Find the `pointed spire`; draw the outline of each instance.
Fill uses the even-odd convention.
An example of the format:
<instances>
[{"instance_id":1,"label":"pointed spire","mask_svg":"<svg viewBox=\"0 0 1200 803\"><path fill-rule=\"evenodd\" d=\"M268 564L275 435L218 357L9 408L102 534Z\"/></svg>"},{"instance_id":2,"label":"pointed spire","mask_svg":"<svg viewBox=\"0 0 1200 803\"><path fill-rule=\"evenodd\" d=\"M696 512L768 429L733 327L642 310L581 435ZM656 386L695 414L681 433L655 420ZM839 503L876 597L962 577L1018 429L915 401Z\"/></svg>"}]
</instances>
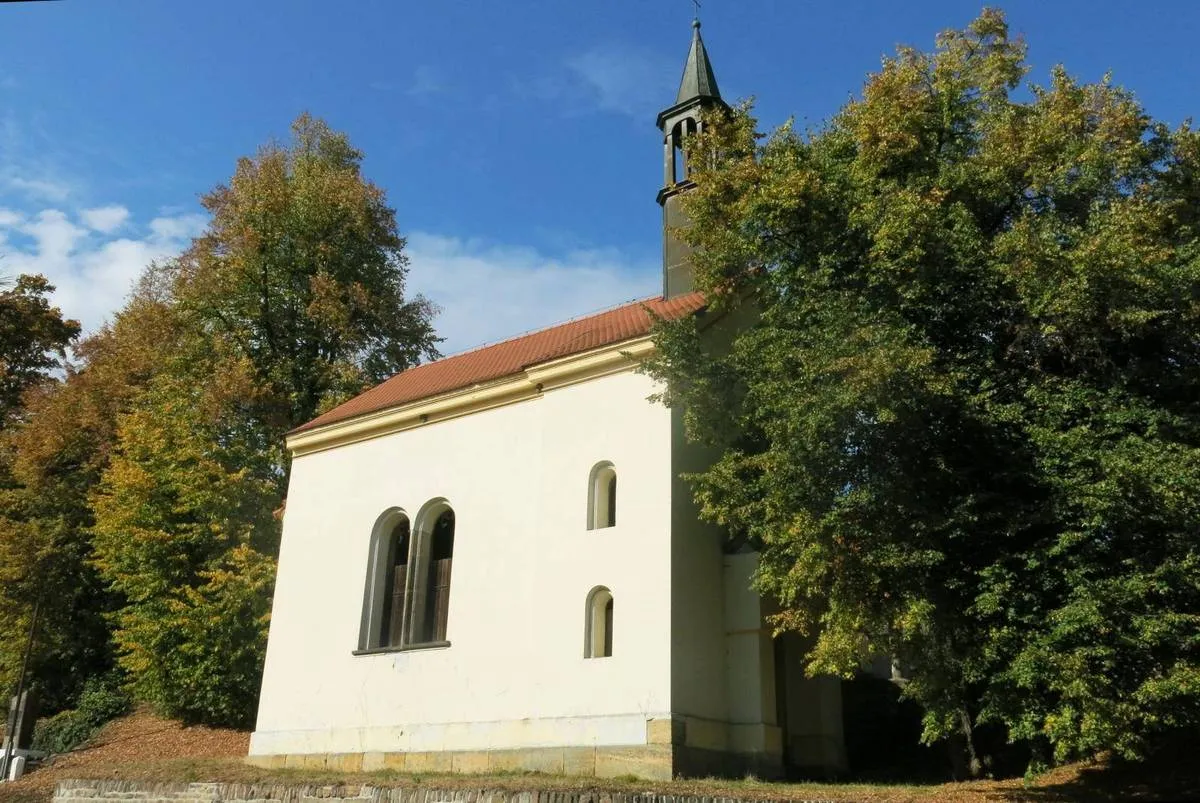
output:
<instances>
[{"instance_id":1,"label":"pointed spire","mask_svg":"<svg viewBox=\"0 0 1200 803\"><path fill-rule=\"evenodd\" d=\"M692 23L693 31L693 38L676 101L676 105L702 98L721 100L720 95L712 67L700 33L701 22L695 18Z\"/></svg>"}]
</instances>

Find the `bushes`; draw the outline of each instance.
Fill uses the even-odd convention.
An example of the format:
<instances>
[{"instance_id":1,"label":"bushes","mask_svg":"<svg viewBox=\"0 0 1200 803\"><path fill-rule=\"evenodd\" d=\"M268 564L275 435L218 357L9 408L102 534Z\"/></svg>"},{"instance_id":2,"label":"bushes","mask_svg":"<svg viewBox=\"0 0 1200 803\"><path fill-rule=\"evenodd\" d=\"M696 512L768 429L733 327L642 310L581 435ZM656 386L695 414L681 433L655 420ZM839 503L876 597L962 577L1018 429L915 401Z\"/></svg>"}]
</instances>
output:
<instances>
[{"instance_id":1,"label":"bushes","mask_svg":"<svg viewBox=\"0 0 1200 803\"><path fill-rule=\"evenodd\" d=\"M32 749L52 754L64 753L76 749L89 739L108 721L128 711L131 701L121 686L119 676L110 674L89 679L84 685L75 709L63 711L50 717L39 720L35 726L32 743Z\"/></svg>"},{"instance_id":2,"label":"bushes","mask_svg":"<svg viewBox=\"0 0 1200 803\"><path fill-rule=\"evenodd\" d=\"M93 726L98 728L112 719L129 711L131 701L121 682L123 678L116 674L109 674L88 679L85 683L77 704L77 711L84 715Z\"/></svg>"},{"instance_id":3,"label":"bushes","mask_svg":"<svg viewBox=\"0 0 1200 803\"><path fill-rule=\"evenodd\" d=\"M96 729L88 720L85 714L77 709L70 709L49 717L41 719L36 723L32 739L32 748L37 751L55 754L69 752L82 744L93 735Z\"/></svg>"}]
</instances>

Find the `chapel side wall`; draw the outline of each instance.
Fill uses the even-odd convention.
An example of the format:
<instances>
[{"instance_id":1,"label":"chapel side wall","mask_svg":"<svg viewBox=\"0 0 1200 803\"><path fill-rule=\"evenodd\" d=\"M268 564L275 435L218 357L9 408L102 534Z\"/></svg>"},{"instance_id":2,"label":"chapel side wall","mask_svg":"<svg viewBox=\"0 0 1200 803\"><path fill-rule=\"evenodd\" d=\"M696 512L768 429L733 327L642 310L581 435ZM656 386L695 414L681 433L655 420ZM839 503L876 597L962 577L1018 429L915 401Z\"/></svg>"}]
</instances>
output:
<instances>
[{"instance_id":1,"label":"chapel side wall","mask_svg":"<svg viewBox=\"0 0 1200 803\"><path fill-rule=\"evenodd\" d=\"M719 527L701 521L691 485L680 475L706 470L721 455L716 448L687 441L681 409L672 409L672 691L672 709L676 714L728 722L730 718L726 600L726 561L722 549L724 535ZM713 320L700 319L705 347L716 353L727 352L736 334L751 325L758 313L754 307L745 304ZM721 745L722 737L714 734L703 741Z\"/></svg>"},{"instance_id":2,"label":"chapel side wall","mask_svg":"<svg viewBox=\"0 0 1200 803\"><path fill-rule=\"evenodd\" d=\"M748 771L767 778L782 772L782 744L776 713L773 644L763 618L763 600L750 586L756 556L751 553L725 555L725 532L700 520L691 485L678 475L706 470L721 455L718 448L688 442L680 411L673 411L673 583L672 710L681 721L676 743L684 746L676 770L691 774L742 774ZM735 334L753 324L758 311L748 304L723 314L719 319L701 322L706 349L719 353L729 350Z\"/></svg>"},{"instance_id":3,"label":"chapel side wall","mask_svg":"<svg viewBox=\"0 0 1200 803\"><path fill-rule=\"evenodd\" d=\"M539 398L297 458L293 465L257 727L250 754L479 750L569 744L645 744L647 720L670 712L670 646L663 637L670 627L670 486L670 412L645 400L655 389L647 376L626 372L546 392ZM413 518L426 500L446 498L457 515L448 627L449 648L355 656L372 527L387 509L400 506ZM589 589L606 585L615 595L614 655L610 658L584 659L584 605ZM618 472L617 527L586 530L587 477L600 460L612 461Z\"/></svg>"},{"instance_id":4,"label":"chapel side wall","mask_svg":"<svg viewBox=\"0 0 1200 803\"><path fill-rule=\"evenodd\" d=\"M724 623L724 573L720 530L714 526L700 521L691 486L681 475L706 469L716 456L713 451L685 441L681 410L671 410L673 447L672 484L672 568L671 572L672 710L677 716L694 717L719 722L728 721L726 662L726 637Z\"/></svg>"}]
</instances>

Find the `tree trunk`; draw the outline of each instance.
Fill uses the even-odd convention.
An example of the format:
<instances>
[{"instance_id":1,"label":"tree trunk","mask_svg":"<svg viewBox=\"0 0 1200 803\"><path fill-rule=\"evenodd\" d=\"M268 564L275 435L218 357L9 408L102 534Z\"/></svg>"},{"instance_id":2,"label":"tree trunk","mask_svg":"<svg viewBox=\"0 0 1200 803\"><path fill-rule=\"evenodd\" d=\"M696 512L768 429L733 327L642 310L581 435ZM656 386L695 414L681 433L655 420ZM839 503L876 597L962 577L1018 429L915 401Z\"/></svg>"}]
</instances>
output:
<instances>
[{"instance_id":1,"label":"tree trunk","mask_svg":"<svg viewBox=\"0 0 1200 803\"><path fill-rule=\"evenodd\" d=\"M960 707L959 712L960 724L967 762L967 771L971 778L978 778L982 770L982 766L976 751L973 738L973 726L970 715L965 707Z\"/></svg>"}]
</instances>

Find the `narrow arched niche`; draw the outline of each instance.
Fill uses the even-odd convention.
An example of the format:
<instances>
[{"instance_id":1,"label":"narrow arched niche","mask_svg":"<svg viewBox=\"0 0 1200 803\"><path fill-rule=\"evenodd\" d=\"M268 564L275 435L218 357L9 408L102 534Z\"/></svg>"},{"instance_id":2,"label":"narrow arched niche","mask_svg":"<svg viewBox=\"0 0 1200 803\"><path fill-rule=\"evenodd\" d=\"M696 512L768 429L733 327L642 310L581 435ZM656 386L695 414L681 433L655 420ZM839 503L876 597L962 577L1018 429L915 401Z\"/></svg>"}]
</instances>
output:
<instances>
[{"instance_id":1,"label":"narrow arched niche","mask_svg":"<svg viewBox=\"0 0 1200 803\"><path fill-rule=\"evenodd\" d=\"M587 529L592 530L616 526L617 486L617 474L612 462L602 461L594 466L589 475L588 486Z\"/></svg>"},{"instance_id":2,"label":"narrow arched niche","mask_svg":"<svg viewBox=\"0 0 1200 803\"><path fill-rule=\"evenodd\" d=\"M594 658L611 657L613 653L613 624L614 602L611 591L603 586L597 586L590 591L587 597L585 607L585 658Z\"/></svg>"}]
</instances>

